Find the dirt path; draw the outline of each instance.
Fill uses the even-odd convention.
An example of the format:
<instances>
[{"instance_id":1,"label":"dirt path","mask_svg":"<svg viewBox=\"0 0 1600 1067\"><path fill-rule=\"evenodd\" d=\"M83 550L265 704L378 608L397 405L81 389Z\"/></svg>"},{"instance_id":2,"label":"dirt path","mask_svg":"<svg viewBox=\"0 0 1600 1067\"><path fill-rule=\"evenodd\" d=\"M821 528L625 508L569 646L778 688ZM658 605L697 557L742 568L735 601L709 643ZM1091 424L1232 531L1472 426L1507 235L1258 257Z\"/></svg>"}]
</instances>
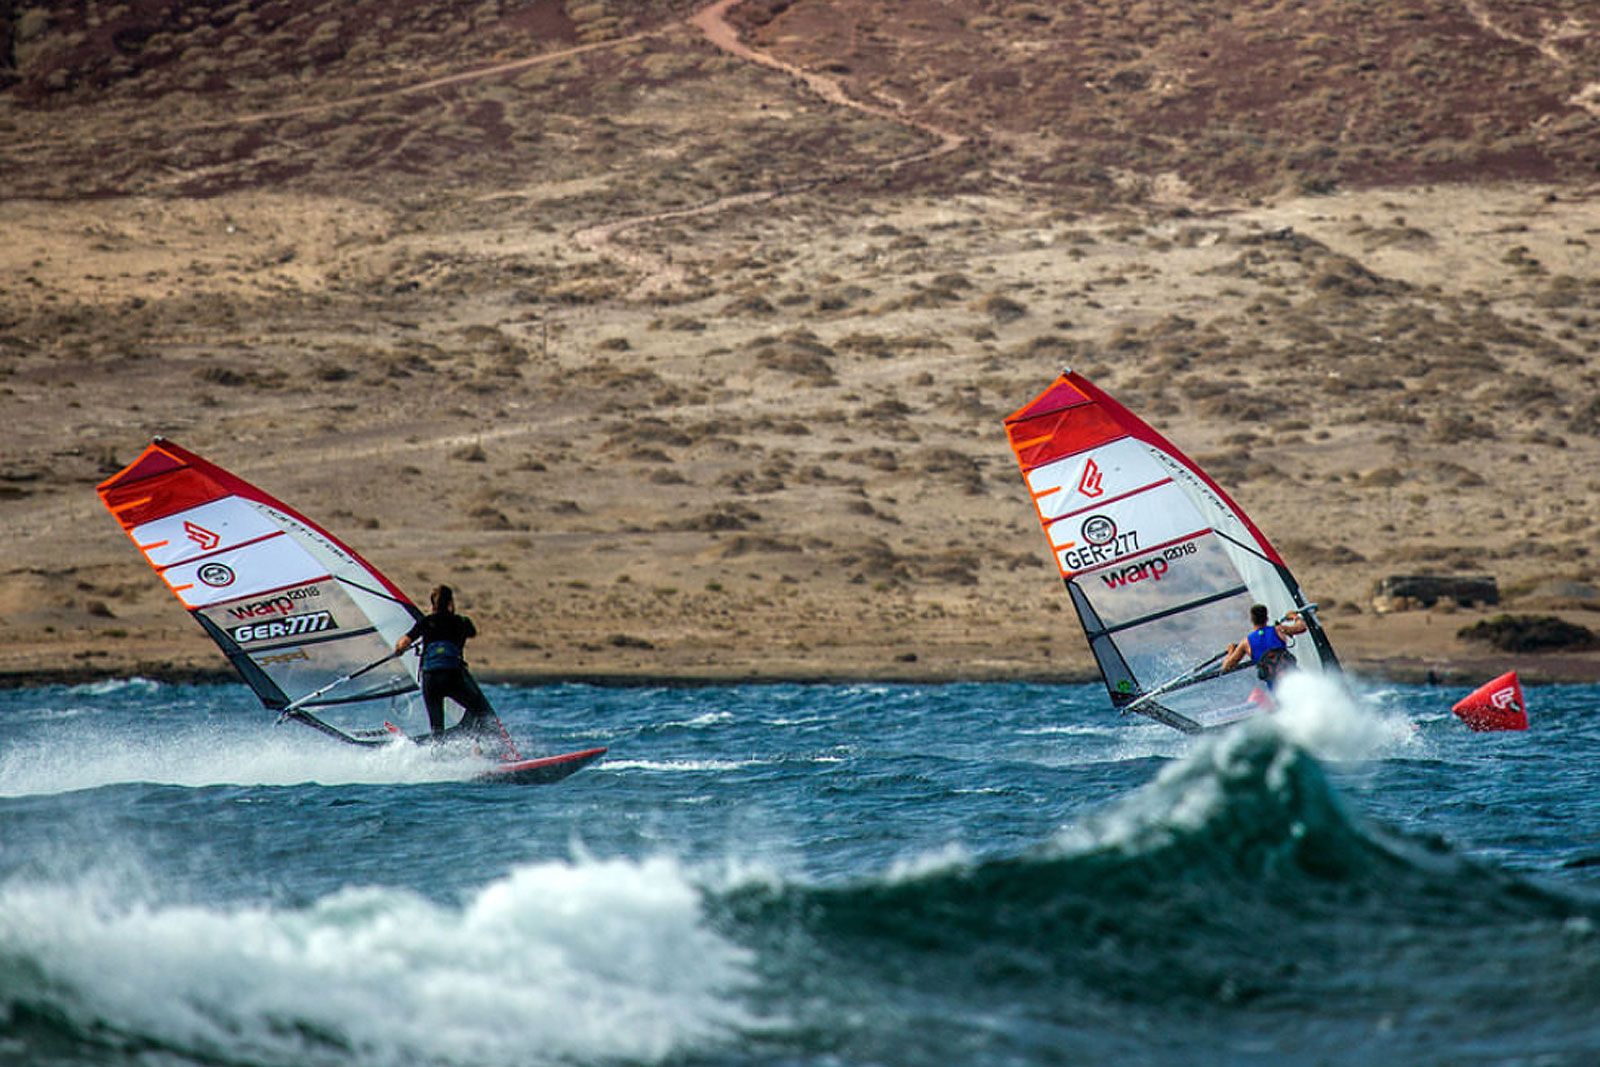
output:
<instances>
[{"instance_id":1,"label":"dirt path","mask_svg":"<svg viewBox=\"0 0 1600 1067\"><path fill-rule=\"evenodd\" d=\"M696 206L606 222L576 231L572 238L595 254L609 255L644 275L632 290L635 297L657 292L684 280L685 270L666 257L616 243L614 239L618 234L658 223L706 215L788 196L820 184L821 178L799 184L717 198Z\"/></svg>"},{"instance_id":2,"label":"dirt path","mask_svg":"<svg viewBox=\"0 0 1600 1067\"><path fill-rule=\"evenodd\" d=\"M1483 0L1462 0L1463 6L1483 30L1493 36L1532 49L1563 70L1571 71L1574 65L1572 60L1561 51L1558 42L1588 36L1596 31L1571 18L1559 24L1547 21L1542 35L1536 38L1520 34L1496 22ZM1566 101L1573 106L1581 108L1600 120L1600 82L1590 82Z\"/></svg>"},{"instance_id":3,"label":"dirt path","mask_svg":"<svg viewBox=\"0 0 1600 1067\"><path fill-rule=\"evenodd\" d=\"M934 139L934 146L887 160L844 168L832 175L817 177L761 191L742 193L716 199L692 207L607 222L575 232L574 239L592 251L607 254L630 265L644 275L634 291L636 296L655 292L684 278L682 268L659 256L617 244L614 239L621 233L658 223L711 214L791 196L830 182L864 174L892 172L948 154L968 143L965 136L904 114L902 110L868 103L852 97L837 80L804 69L745 45L726 15L744 0L717 0L688 19L713 46L737 58L778 71L798 80L827 103L918 130Z\"/></svg>"},{"instance_id":4,"label":"dirt path","mask_svg":"<svg viewBox=\"0 0 1600 1067\"><path fill-rule=\"evenodd\" d=\"M905 115L902 111L861 101L849 95L838 81L821 74L805 70L768 54L756 51L743 43L736 30L726 19L727 13L744 0L718 0L689 19L715 46L741 59L780 71L803 82L815 93L830 103L890 121L910 126L935 138L938 144L931 150L900 158L885 166L899 167L949 153L962 146L968 139L962 135Z\"/></svg>"},{"instance_id":5,"label":"dirt path","mask_svg":"<svg viewBox=\"0 0 1600 1067\"><path fill-rule=\"evenodd\" d=\"M716 0L687 20L716 48L747 62L777 70L797 80L828 103L921 131L935 141L931 147L890 159L844 169L831 176L816 177L765 190L730 195L687 208L610 221L579 230L572 237L593 252L609 254L644 274L636 291L654 292L683 280L684 271L666 258L616 244L617 235L657 223L706 215L798 194L828 182L866 173L891 172L954 152L968 141L965 136L904 114L903 110L854 99L837 80L801 68L745 45L726 15L743 0ZM127 126L112 133L87 135L91 144L148 136L179 136L322 115L346 109L360 109L390 100L513 73L667 34L685 23L675 22L618 39L586 44L432 78L399 87L295 107L257 111L181 124L147 133ZM7 152L18 153L60 147L55 139L8 144ZM194 177L186 171L173 179Z\"/></svg>"}]
</instances>

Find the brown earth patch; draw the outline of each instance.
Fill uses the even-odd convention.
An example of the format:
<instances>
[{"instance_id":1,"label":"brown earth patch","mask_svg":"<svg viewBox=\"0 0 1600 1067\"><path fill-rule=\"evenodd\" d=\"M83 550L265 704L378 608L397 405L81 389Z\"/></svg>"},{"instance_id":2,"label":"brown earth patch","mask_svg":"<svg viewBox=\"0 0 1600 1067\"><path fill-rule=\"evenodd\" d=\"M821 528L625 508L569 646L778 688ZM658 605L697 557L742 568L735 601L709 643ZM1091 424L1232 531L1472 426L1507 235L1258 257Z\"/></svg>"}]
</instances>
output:
<instances>
[{"instance_id":1,"label":"brown earth patch","mask_svg":"<svg viewBox=\"0 0 1600 1067\"><path fill-rule=\"evenodd\" d=\"M1592 45L1484 0L1499 34L1459 4L1132 5L744 3L731 9L746 44L808 76L719 50L690 21L699 4L534 1L397 10L320 5L239 3L207 11L143 2L8 22L0 103L0 412L9 430L0 487L13 558L0 577L0 672L196 670L219 659L99 508L92 487L157 433L167 433L325 521L415 594L448 578L484 631L479 666L525 677L1081 677L1090 667L998 423L1068 363L1091 375L1211 467L1285 551L1346 658L1363 670L1488 669L1490 657L1455 638L1473 613L1376 615L1372 583L1399 570L1496 574L1514 612L1549 601L1538 589L1592 582L1600 299L1593 121L1572 99L1594 78ZM1548 676L1594 675L1593 654L1540 657ZM1551 16L1586 26L1587 8L1566 3Z\"/></svg>"}]
</instances>

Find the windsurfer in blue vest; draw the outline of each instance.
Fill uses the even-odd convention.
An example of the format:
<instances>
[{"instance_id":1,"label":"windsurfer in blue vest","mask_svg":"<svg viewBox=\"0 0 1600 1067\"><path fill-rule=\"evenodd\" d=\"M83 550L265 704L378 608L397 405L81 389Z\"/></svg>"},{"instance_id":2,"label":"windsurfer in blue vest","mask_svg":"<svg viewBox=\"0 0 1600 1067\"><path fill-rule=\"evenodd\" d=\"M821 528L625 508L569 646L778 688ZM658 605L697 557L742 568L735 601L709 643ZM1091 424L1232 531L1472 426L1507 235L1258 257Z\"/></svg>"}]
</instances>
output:
<instances>
[{"instance_id":1,"label":"windsurfer in blue vest","mask_svg":"<svg viewBox=\"0 0 1600 1067\"><path fill-rule=\"evenodd\" d=\"M466 667L464 646L477 632L470 618L455 612L453 589L447 585L439 585L430 592L431 613L418 619L410 631L398 640L395 647L397 653L404 651L419 639L422 643L421 660L421 689L429 720L430 735L416 740L437 742L458 734L478 739L504 737L498 718ZM465 709L461 723L447 732L443 726L443 703L446 698L452 698Z\"/></svg>"},{"instance_id":2,"label":"windsurfer in blue vest","mask_svg":"<svg viewBox=\"0 0 1600 1067\"><path fill-rule=\"evenodd\" d=\"M1307 630L1307 625L1298 612L1291 612L1279 623L1270 625L1268 608L1261 604L1253 604L1250 610L1251 621L1254 627L1244 638L1230 646L1221 666L1221 671L1225 673L1241 666L1247 657L1256 666L1258 677L1271 689L1283 674L1294 667L1296 662L1288 647L1288 639Z\"/></svg>"}]
</instances>

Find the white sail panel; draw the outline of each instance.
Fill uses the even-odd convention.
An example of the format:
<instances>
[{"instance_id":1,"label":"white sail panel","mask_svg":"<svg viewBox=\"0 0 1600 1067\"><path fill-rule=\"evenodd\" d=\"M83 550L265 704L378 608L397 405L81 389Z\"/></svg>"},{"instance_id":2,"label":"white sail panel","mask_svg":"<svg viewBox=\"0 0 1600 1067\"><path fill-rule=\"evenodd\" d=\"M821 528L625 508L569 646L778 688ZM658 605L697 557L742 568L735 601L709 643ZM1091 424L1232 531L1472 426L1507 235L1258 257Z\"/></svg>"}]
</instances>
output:
<instances>
[{"instance_id":1,"label":"white sail panel","mask_svg":"<svg viewBox=\"0 0 1600 1067\"><path fill-rule=\"evenodd\" d=\"M240 498L230 496L144 522L128 532L153 567L159 570L222 550L234 549L245 543L280 533L280 528L267 520Z\"/></svg>"},{"instance_id":2,"label":"white sail panel","mask_svg":"<svg viewBox=\"0 0 1600 1067\"><path fill-rule=\"evenodd\" d=\"M1170 475L1148 448L1132 438L1123 438L1105 445L1047 463L1026 473L1026 481L1044 518L1056 518L1168 479Z\"/></svg>"},{"instance_id":3,"label":"white sail panel","mask_svg":"<svg viewBox=\"0 0 1600 1067\"><path fill-rule=\"evenodd\" d=\"M221 601L258 596L268 590L306 583L326 576L327 570L299 545L283 534L279 533L230 550L215 552L165 569L160 573L186 606L193 609Z\"/></svg>"},{"instance_id":4,"label":"white sail panel","mask_svg":"<svg viewBox=\"0 0 1600 1067\"><path fill-rule=\"evenodd\" d=\"M1045 527L1064 575L1113 564L1192 537L1205 530L1204 519L1190 499L1169 480L1143 490L1051 520Z\"/></svg>"}]
</instances>

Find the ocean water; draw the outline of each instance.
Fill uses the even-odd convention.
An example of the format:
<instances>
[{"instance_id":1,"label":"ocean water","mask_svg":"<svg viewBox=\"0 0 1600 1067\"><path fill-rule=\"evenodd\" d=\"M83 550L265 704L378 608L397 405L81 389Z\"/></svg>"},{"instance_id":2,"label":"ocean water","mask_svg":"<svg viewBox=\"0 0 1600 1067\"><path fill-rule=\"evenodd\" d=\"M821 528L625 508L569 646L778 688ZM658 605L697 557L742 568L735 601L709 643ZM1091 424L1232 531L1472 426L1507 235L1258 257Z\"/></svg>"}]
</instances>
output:
<instances>
[{"instance_id":1,"label":"ocean water","mask_svg":"<svg viewBox=\"0 0 1600 1067\"><path fill-rule=\"evenodd\" d=\"M1110 711L1099 688L1013 685L488 689L526 753L609 744L607 759L558 785L512 786L462 781L465 766L416 750L350 750L292 725L275 729L244 688L127 682L0 692L0 1065L428 1065L1576 1064L1600 1063L1600 686L1530 688L1530 732L1473 735L1447 713L1459 690L1398 687L1346 693L1309 680L1289 688L1278 716L1197 740Z\"/></svg>"}]
</instances>

